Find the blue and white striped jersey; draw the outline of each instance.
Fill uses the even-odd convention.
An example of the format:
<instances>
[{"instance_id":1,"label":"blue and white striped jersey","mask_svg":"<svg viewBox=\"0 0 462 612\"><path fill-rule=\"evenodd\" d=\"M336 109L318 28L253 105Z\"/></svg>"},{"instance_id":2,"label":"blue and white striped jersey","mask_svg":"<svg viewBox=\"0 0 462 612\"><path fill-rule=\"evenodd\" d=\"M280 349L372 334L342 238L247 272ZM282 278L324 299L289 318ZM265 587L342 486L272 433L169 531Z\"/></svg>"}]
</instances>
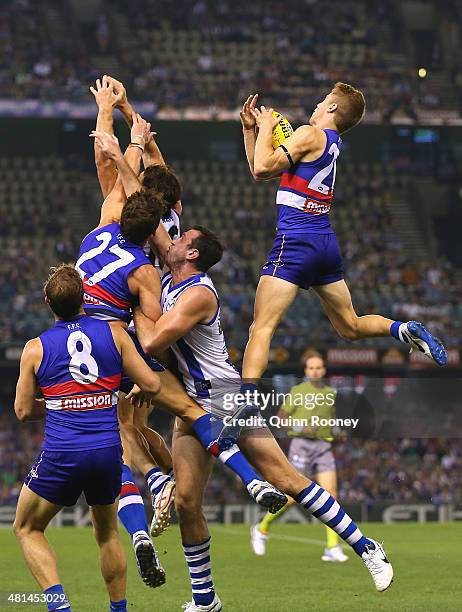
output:
<instances>
[{"instance_id":1,"label":"blue and white striped jersey","mask_svg":"<svg viewBox=\"0 0 462 612\"><path fill-rule=\"evenodd\" d=\"M171 347L178 362L178 368L181 374L188 394L192 397L207 411L222 416L231 413L223 405L223 397L225 393L236 392L240 386L240 374L230 360L220 322L220 309L218 295L210 277L204 273L199 273L174 286L171 273L167 272L162 279L161 307L164 313L170 311L183 293L192 287L204 287L215 295L217 302L217 309L215 315L209 322L197 325Z\"/></svg>"}]
</instances>

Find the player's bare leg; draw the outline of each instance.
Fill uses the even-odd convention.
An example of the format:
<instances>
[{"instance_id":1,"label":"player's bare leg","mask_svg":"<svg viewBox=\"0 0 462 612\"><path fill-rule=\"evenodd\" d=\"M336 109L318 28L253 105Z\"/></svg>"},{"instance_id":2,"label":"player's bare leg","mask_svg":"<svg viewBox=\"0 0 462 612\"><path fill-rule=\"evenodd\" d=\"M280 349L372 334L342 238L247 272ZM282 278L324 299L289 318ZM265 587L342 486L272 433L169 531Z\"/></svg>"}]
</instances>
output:
<instances>
[{"instance_id":1,"label":"player's bare leg","mask_svg":"<svg viewBox=\"0 0 462 612\"><path fill-rule=\"evenodd\" d=\"M344 279L336 282L319 286L314 286L313 289L319 297L324 310L332 324L341 337L350 340L356 340L371 337L382 337L390 335L390 327L394 321L380 315L372 314L362 316L358 316L355 311L353 306L350 292Z\"/></svg>"},{"instance_id":2,"label":"player's bare leg","mask_svg":"<svg viewBox=\"0 0 462 612\"><path fill-rule=\"evenodd\" d=\"M123 459L122 484L118 508L118 516L131 538L139 573L144 583L153 588L165 583L165 573L158 560L154 546L148 532L148 525L143 500L135 479L131 470L131 466L137 463L148 470L157 468L154 460L147 450L147 444L143 437L133 425L133 407L122 392L119 394L118 415L123 451Z\"/></svg>"},{"instance_id":3,"label":"player's bare leg","mask_svg":"<svg viewBox=\"0 0 462 612\"><path fill-rule=\"evenodd\" d=\"M240 477L248 492L255 502L274 513L287 502L286 496L269 483L261 479L242 454L236 444L225 451L217 445L217 436L221 421L205 411L190 397L186 393L184 388L170 372L165 371L158 374L161 380L161 390L156 396L156 404L167 409L171 413L180 418L183 423L190 426L203 448L219 460L229 469Z\"/></svg>"},{"instance_id":4,"label":"player's bare leg","mask_svg":"<svg viewBox=\"0 0 462 612\"><path fill-rule=\"evenodd\" d=\"M373 337L382 337L391 335L411 348L419 350L435 361L441 367L447 363L447 356L443 344L426 329L422 323L415 321L404 322L391 320L380 315L374 314L359 316L355 312L348 287L343 279L337 282L312 287L318 295L322 305L333 326L341 337L350 340L355 340Z\"/></svg>"},{"instance_id":5,"label":"player's bare leg","mask_svg":"<svg viewBox=\"0 0 462 612\"><path fill-rule=\"evenodd\" d=\"M171 454L162 436L153 429L149 427L148 422L149 415L152 411L152 406L149 406L146 402L134 411L133 418L133 423L135 426L141 433L149 446L149 450L159 466L165 473L169 472L173 466Z\"/></svg>"},{"instance_id":6,"label":"player's bare leg","mask_svg":"<svg viewBox=\"0 0 462 612\"><path fill-rule=\"evenodd\" d=\"M152 409L149 402L144 402L142 406L138 406L134 412L134 424L136 428L136 434L143 444L144 448L142 450L138 448L134 462L136 466L145 477L152 494L153 515L150 528L151 537L158 537L169 527L171 518L171 509L173 505L176 485L173 470L173 466L171 454L163 438L154 430L147 426L147 419ZM156 464L152 463L154 456Z\"/></svg>"},{"instance_id":7,"label":"player's bare leg","mask_svg":"<svg viewBox=\"0 0 462 612\"><path fill-rule=\"evenodd\" d=\"M277 327L298 293L298 286L279 278L270 276L262 276L257 287L254 310L254 320L250 329L249 336L243 359L242 374L245 381L254 380L258 381L266 369L268 364L270 346L272 338Z\"/></svg>"},{"instance_id":8,"label":"player's bare leg","mask_svg":"<svg viewBox=\"0 0 462 612\"><path fill-rule=\"evenodd\" d=\"M167 410L172 414L180 418L186 423L191 424L200 418L204 413L200 406L187 395L185 389L176 377L170 371L157 372L161 382L161 391L156 395L155 404Z\"/></svg>"},{"instance_id":9,"label":"player's bare leg","mask_svg":"<svg viewBox=\"0 0 462 612\"><path fill-rule=\"evenodd\" d=\"M91 514L95 538L100 550L100 558L101 572L105 582L111 601L117 602L125 599L126 589L126 581L127 565L124 547L122 545L119 538L117 515L118 499L114 504L108 505L98 505L91 507Z\"/></svg>"},{"instance_id":10,"label":"player's bare leg","mask_svg":"<svg viewBox=\"0 0 462 612\"><path fill-rule=\"evenodd\" d=\"M247 458L261 473L267 480L295 499L302 506L322 522L336 531L342 539L348 543L362 559L371 575L377 590L382 591L389 587L393 578L393 570L386 556L382 546L374 540L365 537L354 522L345 512L330 494L320 486L298 472L289 462L269 430L265 431L259 431L242 437L238 443Z\"/></svg>"},{"instance_id":11,"label":"player's bare leg","mask_svg":"<svg viewBox=\"0 0 462 612\"><path fill-rule=\"evenodd\" d=\"M340 542L338 534L326 525L327 539L326 548L321 558L323 561L330 562L346 562L349 558L343 551ZM330 471L318 472L315 476L316 483L332 495L332 497L337 498L337 476L336 471Z\"/></svg>"},{"instance_id":12,"label":"player's bare leg","mask_svg":"<svg viewBox=\"0 0 462 612\"><path fill-rule=\"evenodd\" d=\"M180 527L185 557L191 577L193 600L186 605L185 609L189 612L200 610L221 611L221 603L215 592L210 567L210 536L205 516L202 509L204 491L213 468L213 457L207 453L190 428L177 418L173 440L173 459L175 472L177 476L177 489L175 505ZM201 574L200 585L194 575L195 568L198 560L203 561L204 570Z\"/></svg>"},{"instance_id":13,"label":"player's bare leg","mask_svg":"<svg viewBox=\"0 0 462 612\"><path fill-rule=\"evenodd\" d=\"M43 590L60 583L55 554L44 534L46 528L53 517L63 508L46 500L36 494L24 484L19 496L13 530L22 550L23 554L31 572L38 583Z\"/></svg>"},{"instance_id":14,"label":"player's bare leg","mask_svg":"<svg viewBox=\"0 0 462 612\"><path fill-rule=\"evenodd\" d=\"M289 461L269 430L259 430L254 434L243 435L239 440L238 444L244 454L249 461L262 475L267 480L278 487L278 482L283 492L292 497L295 498L298 493L310 485L312 481L298 471Z\"/></svg>"}]
</instances>

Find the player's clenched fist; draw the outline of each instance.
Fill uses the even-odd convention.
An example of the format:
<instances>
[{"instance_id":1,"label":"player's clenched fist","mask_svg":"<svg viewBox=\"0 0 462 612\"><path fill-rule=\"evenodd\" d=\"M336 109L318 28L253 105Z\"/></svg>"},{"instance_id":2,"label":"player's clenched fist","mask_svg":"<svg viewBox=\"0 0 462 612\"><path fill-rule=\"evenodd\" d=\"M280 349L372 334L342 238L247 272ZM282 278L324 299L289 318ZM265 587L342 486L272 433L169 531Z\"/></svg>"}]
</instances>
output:
<instances>
[{"instance_id":1,"label":"player's clenched fist","mask_svg":"<svg viewBox=\"0 0 462 612\"><path fill-rule=\"evenodd\" d=\"M105 107L112 108L119 105L123 96L123 92L118 90L117 93L114 89L114 84L105 74L102 79L96 79L95 87L91 86L90 90L94 97L99 107Z\"/></svg>"}]
</instances>

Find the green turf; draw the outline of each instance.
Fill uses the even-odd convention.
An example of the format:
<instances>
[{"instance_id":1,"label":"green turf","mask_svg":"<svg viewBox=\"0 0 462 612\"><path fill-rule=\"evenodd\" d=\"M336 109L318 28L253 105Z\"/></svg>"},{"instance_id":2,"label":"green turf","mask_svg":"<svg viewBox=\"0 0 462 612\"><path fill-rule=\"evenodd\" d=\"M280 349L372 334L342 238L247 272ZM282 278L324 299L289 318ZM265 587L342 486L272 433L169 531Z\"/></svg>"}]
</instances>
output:
<instances>
[{"instance_id":1,"label":"green turf","mask_svg":"<svg viewBox=\"0 0 462 612\"><path fill-rule=\"evenodd\" d=\"M366 569L353 553L348 563L340 565L327 564L320 561L324 531L321 525L278 524L273 529L273 538L268 545L267 556L256 558L249 548L248 525L212 526L213 544L213 574L225 611L240 612L326 612L349 611L359 612L462 611L461 559L462 524L404 524L391 525L368 524L365 531L371 536L385 541L386 548L395 570L395 582L386 593L377 593ZM97 551L89 528L49 529L49 538L56 551L63 583L71 600L73 612L103 612L109 609L99 570ZM157 540L159 554L167 573L167 584L153 591L142 584L137 574L131 550L127 545L129 557L129 577L128 598L131 610L157 612L181 610L181 604L190 599L188 578L181 550L178 530L174 526ZM0 591L38 591L25 565L13 536L8 530L0 530ZM42 606L0 605L1 611L40 610Z\"/></svg>"}]
</instances>

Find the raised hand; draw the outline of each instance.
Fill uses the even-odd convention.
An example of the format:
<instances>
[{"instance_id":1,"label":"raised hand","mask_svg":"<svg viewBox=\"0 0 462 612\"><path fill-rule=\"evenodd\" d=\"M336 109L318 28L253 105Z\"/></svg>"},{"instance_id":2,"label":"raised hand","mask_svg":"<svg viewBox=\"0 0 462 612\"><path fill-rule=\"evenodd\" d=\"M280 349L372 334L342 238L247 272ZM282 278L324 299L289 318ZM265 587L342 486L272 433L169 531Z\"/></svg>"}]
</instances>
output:
<instances>
[{"instance_id":1,"label":"raised hand","mask_svg":"<svg viewBox=\"0 0 462 612\"><path fill-rule=\"evenodd\" d=\"M255 107L251 111L257 126L260 130L263 125L270 125L271 129L274 129L278 123L279 119L273 115L273 108L266 109L265 105L260 107L262 108L259 109Z\"/></svg>"},{"instance_id":2,"label":"raised hand","mask_svg":"<svg viewBox=\"0 0 462 612\"><path fill-rule=\"evenodd\" d=\"M102 80L98 79L96 80L95 87L91 86L90 91L94 96L98 107L102 108L103 107L112 109L118 105L122 99L123 93L114 91L114 83L110 81L108 76L104 74Z\"/></svg>"},{"instance_id":3,"label":"raised hand","mask_svg":"<svg viewBox=\"0 0 462 612\"><path fill-rule=\"evenodd\" d=\"M244 103L241 111L240 112L240 117L242 125L245 130L251 130L255 128L256 122L255 118L252 113L255 108L258 97L258 93L254 95L250 95Z\"/></svg>"},{"instance_id":4,"label":"raised hand","mask_svg":"<svg viewBox=\"0 0 462 612\"><path fill-rule=\"evenodd\" d=\"M133 124L131 130L131 143L135 143L138 144L144 148L147 142L149 142L153 137L155 133L150 131L151 129L151 124L145 120L137 113L133 112L132 115Z\"/></svg>"},{"instance_id":5,"label":"raised hand","mask_svg":"<svg viewBox=\"0 0 462 612\"><path fill-rule=\"evenodd\" d=\"M114 135L101 131L95 131L90 132L90 137L95 138L97 145L106 158L111 159L115 161L122 155L119 145L118 139Z\"/></svg>"},{"instance_id":6,"label":"raised hand","mask_svg":"<svg viewBox=\"0 0 462 612\"><path fill-rule=\"evenodd\" d=\"M108 82L112 84L114 93L119 99L115 106L118 108L128 105L128 99L127 95L126 90L122 82L108 75L107 76Z\"/></svg>"}]
</instances>

